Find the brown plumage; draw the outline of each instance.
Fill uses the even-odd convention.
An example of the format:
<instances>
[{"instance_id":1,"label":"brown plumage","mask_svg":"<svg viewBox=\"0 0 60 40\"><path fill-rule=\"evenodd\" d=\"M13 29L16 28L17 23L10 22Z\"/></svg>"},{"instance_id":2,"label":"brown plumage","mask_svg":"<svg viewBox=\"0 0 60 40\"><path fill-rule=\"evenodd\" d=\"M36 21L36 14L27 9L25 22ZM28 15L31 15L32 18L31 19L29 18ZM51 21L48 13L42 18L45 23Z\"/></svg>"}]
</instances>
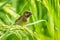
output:
<instances>
[{"instance_id":1,"label":"brown plumage","mask_svg":"<svg viewBox=\"0 0 60 40\"><path fill-rule=\"evenodd\" d=\"M23 15L18 18L15 22L15 24L22 26L23 26L27 23L28 19L31 14L31 12L29 11L25 11Z\"/></svg>"}]
</instances>

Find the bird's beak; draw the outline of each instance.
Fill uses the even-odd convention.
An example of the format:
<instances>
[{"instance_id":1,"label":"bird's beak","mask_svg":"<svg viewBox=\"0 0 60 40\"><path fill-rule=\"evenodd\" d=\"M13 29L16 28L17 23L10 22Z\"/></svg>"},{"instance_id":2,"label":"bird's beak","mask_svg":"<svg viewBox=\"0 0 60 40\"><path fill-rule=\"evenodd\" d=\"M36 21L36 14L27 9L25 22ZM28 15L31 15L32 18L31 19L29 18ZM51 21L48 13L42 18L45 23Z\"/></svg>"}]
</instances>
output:
<instances>
[{"instance_id":1,"label":"bird's beak","mask_svg":"<svg viewBox=\"0 0 60 40\"><path fill-rule=\"evenodd\" d=\"M32 15L31 11L30 13L29 11L29 15Z\"/></svg>"}]
</instances>

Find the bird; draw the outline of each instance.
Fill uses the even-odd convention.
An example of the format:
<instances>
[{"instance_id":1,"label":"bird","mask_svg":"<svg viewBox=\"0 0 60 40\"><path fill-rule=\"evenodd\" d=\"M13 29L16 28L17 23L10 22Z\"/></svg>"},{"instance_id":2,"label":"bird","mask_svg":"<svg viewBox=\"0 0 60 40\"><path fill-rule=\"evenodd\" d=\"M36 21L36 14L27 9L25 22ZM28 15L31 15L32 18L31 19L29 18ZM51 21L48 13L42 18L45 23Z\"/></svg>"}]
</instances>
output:
<instances>
[{"instance_id":1,"label":"bird","mask_svg":"<svg viewBox=\"0 0 60 40\"><path fill-rule=\"evenodd\" d=\"M27 24L29 20L29 16L30 17L32 13L30 11L26 11L22 14L24 15L22 15L18 18L17 19L15 22L15 25L18 25L23 26Z\"/></svg>"}]
</instances>

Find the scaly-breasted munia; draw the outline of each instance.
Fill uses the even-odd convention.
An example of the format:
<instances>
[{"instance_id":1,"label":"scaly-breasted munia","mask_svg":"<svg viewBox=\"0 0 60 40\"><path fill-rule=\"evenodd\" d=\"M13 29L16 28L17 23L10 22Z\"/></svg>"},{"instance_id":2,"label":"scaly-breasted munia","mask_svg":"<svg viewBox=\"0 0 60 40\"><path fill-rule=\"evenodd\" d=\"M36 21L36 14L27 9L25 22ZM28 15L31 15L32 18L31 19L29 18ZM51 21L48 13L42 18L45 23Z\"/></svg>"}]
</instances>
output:
<instances>
[{"instance_id":1,"label":"scaly-breasted munia","mask_svg":"<svg viewBox=\"0 0 60 40\"><path fill-rule=\"evenodd\" d=\"M15 24L22 26L26 25L26 23L27 23L29 18L31 14L31 12L29 11L25 11L24 14L19 17L15 22Z\"/></svg>"}]
</instances>

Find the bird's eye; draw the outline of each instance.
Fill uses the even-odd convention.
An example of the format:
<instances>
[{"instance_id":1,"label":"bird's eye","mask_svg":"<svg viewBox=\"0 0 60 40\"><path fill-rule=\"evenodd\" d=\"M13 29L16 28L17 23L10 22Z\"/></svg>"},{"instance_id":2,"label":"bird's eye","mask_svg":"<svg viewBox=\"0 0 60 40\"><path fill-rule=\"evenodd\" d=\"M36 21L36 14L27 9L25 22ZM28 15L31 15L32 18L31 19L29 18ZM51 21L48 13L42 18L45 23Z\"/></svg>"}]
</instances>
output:
<instances>
[{"instance_id":1,"label":"bird's eye","mask_svg":"<svg viewBox=\"0 0 60 40\"><path fill-rule=\"evenodd\" d=\"M30 13L25 13L25 16L28 16L29 14Z\"/></svg>"}]
</instances>

